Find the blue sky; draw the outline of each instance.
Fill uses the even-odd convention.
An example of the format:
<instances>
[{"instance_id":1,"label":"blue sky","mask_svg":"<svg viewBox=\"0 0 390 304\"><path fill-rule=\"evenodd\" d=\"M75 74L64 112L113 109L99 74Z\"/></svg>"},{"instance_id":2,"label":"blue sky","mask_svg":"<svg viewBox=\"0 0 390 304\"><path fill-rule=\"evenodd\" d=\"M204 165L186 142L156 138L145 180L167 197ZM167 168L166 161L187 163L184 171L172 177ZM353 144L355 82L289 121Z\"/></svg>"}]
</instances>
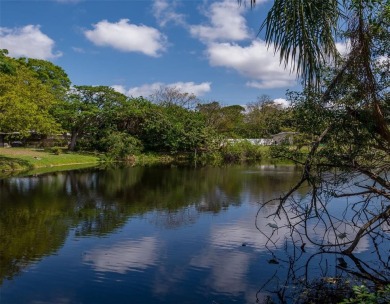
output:
<instances>
[{"instance_id":1,"label":"blue sky","mask_svg":"<svg viewBox=\"0 0 390 304\"><path fill-rule=\"evenodd\" d=\"M272 47L268 50L262 39L263 34L257 35L259 27L273 1L258 0L256 8L252 9L247 5L239 6L236 0L196 1L172 1L164 0L138 1L124 0L120 1L58 0L34 1L0 0L0 48L7 48L12 57L24 56L49 60L65 69L74 85L103 85L112 86L119 91L131 96L148 96L161 86L174 86L183 91L193 93L206 102L217 101L224 105L239 104L243 105L255 101L257 97L263 94L269 95L274 99L284 98L286 90L299 90L296 77L280 65L278 54L274 55Z\"/></svg>"}]
</instances>

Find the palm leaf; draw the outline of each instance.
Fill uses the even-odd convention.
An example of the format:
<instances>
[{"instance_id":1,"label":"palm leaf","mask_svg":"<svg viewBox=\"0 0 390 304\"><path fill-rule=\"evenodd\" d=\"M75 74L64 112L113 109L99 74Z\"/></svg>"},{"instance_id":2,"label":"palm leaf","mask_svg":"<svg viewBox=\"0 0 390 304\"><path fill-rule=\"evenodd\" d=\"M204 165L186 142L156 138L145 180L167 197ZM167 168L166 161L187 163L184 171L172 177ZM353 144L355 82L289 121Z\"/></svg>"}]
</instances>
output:
<instances>
[{"instance_id":1,"label":"palm leaf","mask_svg":"<svg viewBox=\"0 0 390 304\"><path fill-rule=\"evenodd\" d=\"M261 26L261 30L265 29L265 39L268 45L274 47L274 51L280 53L280 59L286 66L291 65L292 71L296 71L303 79L305 84L318 88L321 71L324 64L337 55L335 43L336 32L340 17L342 16L341 3L337 0L275 0L274 4L268 13L266 19ZM256 5L256 0L250 0L251 6Z\"/></svg>"}]
</instances>

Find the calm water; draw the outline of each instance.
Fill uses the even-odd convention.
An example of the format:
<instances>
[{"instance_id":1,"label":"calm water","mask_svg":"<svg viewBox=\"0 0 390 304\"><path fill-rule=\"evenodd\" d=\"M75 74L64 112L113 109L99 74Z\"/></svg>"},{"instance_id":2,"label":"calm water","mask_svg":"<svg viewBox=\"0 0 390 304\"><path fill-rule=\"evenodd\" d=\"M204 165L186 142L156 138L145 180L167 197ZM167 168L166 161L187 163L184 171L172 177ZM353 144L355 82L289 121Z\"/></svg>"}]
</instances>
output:
<instances>
[{"instance_id":1,"label":"calm water","mask_svg":"<svg viewBox=\"0 0 390 304\"><path fill-rule=\"evenodd\" d=\"M299 254L284 245L288 243L288 235L279 230L272 251L266 246L267 238L255 228L255 216L261 203L278 196L285 191L299 178L300 170L293 167L254 166L250 167L205 168L147 168L87 169L34 177L0 179L0 303L234 303L262 303L269 297L277 301L280 287L291 281L291 257ZM336 256L316 256L316 249L309 246L294 261L297 271L294 275L336 277L339 273ZM271 205L262 211L262 219L258 225L263 232L273 233L266 216L276 209ZM369 244L363 241L357 256L366 257L370 254ZM290 300L297 296L292 285L288 290Z\"/></svg>"}]
</instances>

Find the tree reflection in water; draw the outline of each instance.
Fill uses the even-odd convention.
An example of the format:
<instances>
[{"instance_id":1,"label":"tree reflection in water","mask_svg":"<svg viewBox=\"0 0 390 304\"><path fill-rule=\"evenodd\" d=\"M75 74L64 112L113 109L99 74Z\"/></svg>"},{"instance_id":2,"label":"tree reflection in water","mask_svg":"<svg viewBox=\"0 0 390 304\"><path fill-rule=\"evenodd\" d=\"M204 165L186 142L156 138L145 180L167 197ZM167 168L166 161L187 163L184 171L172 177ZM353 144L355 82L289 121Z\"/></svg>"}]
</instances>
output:
<instances>
[{"instance_id":1,"label":"tree reflection in water","mask_svg":"<svg viewBox=\"0 0 390 304\"><path fill-rule=\"evenodd\" d=\"M334 290L344 290L349 292L351 286L367 280L379 284L388 281L389 273L388 248L373 234L362 237L356 250L356 256L335 253L325 246L320 250L309 241L299 229L299 218L272 218L279 206L277 200L264 205L282 189L287 190L299 179L300 170L293 167L258 167L201 168L108 168L53 174L37 177L0 180L0 276L2 281L14 278L22 273L25 268L53 254L61 254L61 248L85 242L94 245L82 250L79 273L87 266L91 276L104 273L105 283L119 274L129 286L133 286L135 272L152 274L155 289L151 290L149 299L155 299L153 293L169 302L171 293L194 283L190 278L201 281L208 295L198 294L200 300L212 293L220 300L237 299L250 302L256 299L255 291L260 288L257 297L260 302L265 301L268 295L273 302L290 303L298 298L302 303L306 299L325 296ZM312 240L323 235L323 227L316 222L312 222L306 228ZM295 196L296 202L304 200L307 189L300 189ZM260 232L253 227L258 201L261 205L256 224ZM140 221L144 223L138 232L132 223ZM337 204L330 212L339 213L341 205ZM145 288L150 288L149 278L144 277ZM344 229L346 234L346 238L350 238L351 231ZM62 259L59 255L58 262L66 261L67 256ZM83 291L74 295L75 302ZM295 224L296 229L291 231L290 224ZM137 292L137 285L129 292ZM375 254L365 254L372 249ZM70 284L70 289L78 287Z\"/></svg>"},{"instance_id":2,"label":"tree reflection in water","mask_svg":"<svg viewBox=\"0 0 390 304\"><path fill-rule=\"evenodd\" d=\"M257 303L339 303L346 298L350 298L353 294L353 286L361 285L365 285L369 287L382 288L390 283L389 261L383 264L378 264L377 260L365 261L352 254L345 254L337 252L321 252L306 254L296 247L292 255L288 255L283 258L278 257L278 263L281 265L259 289L256 295ZM381 256L379 257L388 259L388 255L381 254L376 250L374 251ZM286 271L280 271L282 267Z\"/></svg>"},{"instance_id":3,"label":"tree reflection in water","mask_svg":"<svg viewBox=\"0 0 390 304\"><path fill-rule=\"evenodd\" d=\"M313 187L306 197L291 193L278 199L269 200L259 208L256 218L256 226L261 235L266 239L266 246L273 258L268 262L278 264L278 268L264 285L258 291L257 296L258 302L281 303L338 303L342 300L353 295L352 286L363 285L374 291L390 284L390 238L388 217L376 217L378 210L385 210L388 203L382 196L362 195L356 195L358 187L364 187L365 180L356 175L353 179L347 180L327 188ZM341 193L354 193L354 196L345 195ZM279 248L285 248L282 256Z\"/></svg>"},{"instance_id":4,"label":"tree reflection in water","mask_svg":"<svg viewBox=\"0 0 390 304\"><path fill-rule=\"evenodd\" d=\"M232 205L240 205L243 201L241 197L244 190L256 197L262 196L268 198L272 196L276 187L288 188L294 181L281 175L274 175L271 167L268 175L248 174L242 175L243 167L219 168L151 168L131 167L115 168L89 169L48 174L37 177L20 177L0 180L0 201L1 205L0 220L0 284L5 279L11 279L28 266L58 251L64 243L70 232L76 237L107 236L119 230L132 217L154 212L151 222L165 228L175 228L196 222L202 212L218 213ZM294 172L294 167L286 169L289 174Z\"/></svg>"}]
</instances>

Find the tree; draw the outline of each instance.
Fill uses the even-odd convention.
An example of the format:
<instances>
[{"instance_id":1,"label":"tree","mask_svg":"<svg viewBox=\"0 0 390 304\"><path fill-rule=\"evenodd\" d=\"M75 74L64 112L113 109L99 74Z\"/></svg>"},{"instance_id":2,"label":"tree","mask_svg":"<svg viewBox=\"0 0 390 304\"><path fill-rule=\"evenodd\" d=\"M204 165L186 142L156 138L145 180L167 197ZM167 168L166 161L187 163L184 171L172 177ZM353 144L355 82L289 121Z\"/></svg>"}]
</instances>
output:
<instances>
[{"instance_id":1,"label":"tree","mask_svg":"<svg viewBox=\"0 0 390 304\"><path fill-rule=\"evenodd\" d=\"M390 6L385 1L369 0L333 1L308 1L276 0L263 24L266 34L266 42L280 52L282 60L286 63L293 62L297 71L303 78L305 86L303 94L293 94L292 99L297 115L303 119L298 120L297 127L302 131L312 135L315 139L305 160L296 159L304 168L301 180L286 194L281 198L275 217L286 214L291 232L298 232L301 237L319 246L324 250L338 250L349 254L353 252L363 237L370 237L376 246L380 244L380 238L389 241L388 230L390 215L390 184L389 179L390 157L390 145L389 72L389 57L385 55L389 45ZM338 215L332 214L326 206L330 198L345 198L353 202L353 206L345 205L345 211ZM341 37L347 38L351 46L347 55L342 57L336 52L335 43ZM308 184L311 189L310 198L305 203L293 199L296 190ZM309 226L314 219L324 230L320 239L313 238L308 232ZM289 151L285 149L283 152L285 156Z\"/></svg>"},{"instance_id":2,"label":"tree","mask_svg":"<svg viewBox=\"0 0 390 304\"><path fill-rule=\"evenodd\" d=\"M146 149L153 151L174 153L179 152L192 152L206 145L207 138L207 134L203 116L198 112L186 109L177 105L168 105L164 106L158 105L154 105L149 108L144 120L141 124L142 128L139 136L144 144Z\"/></svg>"},{"instance_id":3,"label":"tree","mask_svg":"<svg viewBox=\"0 0 390 304\"><path fill-rule=\"evenodd\" d=\"M22 136L26 136L32 131L44 134L54 133L60 129L58 125L50 113L51 109L58 101L50 87L38 79L34 73L23 64L12 58L6 56L7 52L1 51L0 56L0 132L19 132Z\"/></svg>"},{"instance_id":4,"label":"tree","mask_svg":"<svg viewBox=\"0 0 390 304\"><path fill-rule=\"evenodd\" d=\"M59 99L63 99L70 88L71 82L68 77L65 71L60 67L54 64L49 61L39 59L27 58L21 58L17 60L23 64L35 73L36 78L38 78L41 82L45 84L51 88L53 94Z\"/></svg>"},{"instance_id":5,"label":"tree","mask_svg":"<svg viewBox=\"0 0 390 304\"><path fill-rule=\"evenodd\" d=\"M151 101L157 104L164 105L175 105L183 107L189 109L195 108L199 101L195 94L191 93L183 92L178 88L173 86L159 86L161 87L154 91L150 98Z\"/></svg>"},{"instance_id":6,"label":"tree","mask_svg":"<svg viewBox=\"0 0 390 304\"><path fill-rule=\"evenodd\" d=\"M244 128L244 116L245 108L239 105L234 105L222 107L218 102L214 101L214 102L202 104L198 104L196 109L204 116L207 126L213 128L219 133L226 137L233 137L233 138L241 136Z\"/></svg>"},{"instance_id":7,"label":"tree","mask_svg":"<svg viewBox=\"0 0 390 304\"><path fill-rule=\"evenodd\" d=\"M112 128L116 129L122 106L126 103L127 97L111 88L104 86L75 86L67 96L67 100L58 105L55 111L55 115L61 123L63 128L71 133L71 140L68 148L72 151L75 149L77 142L80 137L84 137L90 144L99 140L99 136Z\"/></svg>"},{"instance_id":8,"label":"tree","mask_svg":"<svg viewBox=\"0 0 390 304\"><path fill-rule=\"evenodd\" d=\"M247 112L246 116L247 132L248 136L252 138L269 138L270 136L286 130L290 127L289 114L289 109L284 109L280 104L275 104L273 100L267 95L263 95L257 98L259 99L255 102L247 105Z\"/></svg>"}]
</instances>

